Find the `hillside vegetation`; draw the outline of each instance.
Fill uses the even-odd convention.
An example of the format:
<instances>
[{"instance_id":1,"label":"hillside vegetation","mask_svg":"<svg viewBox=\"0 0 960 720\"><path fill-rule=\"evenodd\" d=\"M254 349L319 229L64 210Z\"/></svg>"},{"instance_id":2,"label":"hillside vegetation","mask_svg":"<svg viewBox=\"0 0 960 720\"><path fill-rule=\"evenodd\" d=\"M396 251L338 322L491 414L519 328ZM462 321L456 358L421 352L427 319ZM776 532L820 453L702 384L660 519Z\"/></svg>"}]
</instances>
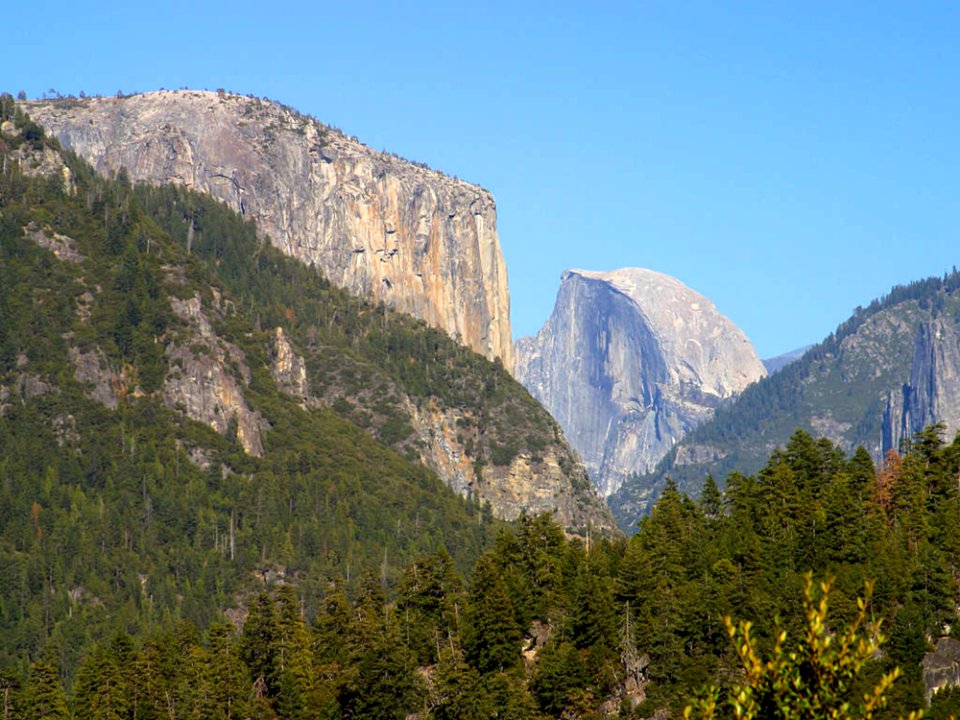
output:
<instances>
[{"instance_id":1,"label":"hillside vegetation","mask_svg":"<svg viewBox=\"0 0 960 720\"><path fill-rule=\"evenodd\" d=\"M4 128L0 182L0 666L21 668L53 646L61 668L71 675L82 648L119 630L137 634L188 620L202 628L231 608L243 608L248 594L271 579L296 582L302 593L318 595L335 580L353 583L368 569L391 583L405 564L424 552L449 552L455 567L465 573L488 542L492 519L487 508L456 496L432 472L393 451L352 422L323 406L308 408L278 389L269 369L273 337L264 321L310 311L237 294L213 272L217 260L199 253L205 242L224 238L198 222L198 250L189 252L153 217L162 215L159 196L147 205L123 179L105 180L54 145L5 98L0 106ZM385 314L329 290L323 307L346 322L360 323L363 312L383 318ZM213 415L223 432L191 419L183 404L210 400L212 384L218 393L239 388L240 398L217 397ZM415 341L432 339L450 356L454 351L411 321L398 321ZM277 268L261 266L251 279L277 273L273 286L288 280ZM202 310L198 319L174 310L193 302ZM499 369L481 365L486 373L475 384L498 377ZM437 379L437 385L450 394L462 391ZM251 235L237 221L228 231ZM219 263L224 276L237 265Z\"/></svg>"},{"instance_id":2,"label":"hillside vegetation","mask_svg":"<svg viewBox=\"0 0 960 720\"><path fill-rule=\"evenodd\" d=\"M807 675L803 661L782 657L781 668L797 668L801 684L787 689L758 679L756 702L806 702L823 682L819 702L860 707L862 695L900 675L886 691L889 704L871 717L894 718L927 706L923 661L933 640L957 626L960 501L956 481L960 460L960 440L945 446L938 428L929 428L902 457L892 453L878 473L862 450L848 460L833 444L799 432L756 476L734 475L725 494L709 482L699 502L669 486L633 538L591 542L567 538L548 517L524 518L512 529L503 529L463 584L445 553L426 554L407 566L388 597L377 576L368 574L352 596L334 583L318 594L278 583L251 598L242 631L222 622L133 629L84 647L74 683L59 682L55 641L26 674L6 675L16 713L65 717L69 705L79 717L114 717L403 718L412 713L433 719L650 717L659 710L678 714L710 685L718 695L742 686L741 659L731 646L724 616L750 623L751 651L768 656L780 631L822 648L812 661L841 680ZM830 652L828 628L861 628L865 620L885 619L883 651ZM935 694L927 716L944 719L960 710L960 690L947 688ZM829 609L811 594L810 576L830 580ZM844 656L856 657L857 668L830 666ZM857 602L869 589L873 589L867 606Z\"/></svg>"}]
</instances>

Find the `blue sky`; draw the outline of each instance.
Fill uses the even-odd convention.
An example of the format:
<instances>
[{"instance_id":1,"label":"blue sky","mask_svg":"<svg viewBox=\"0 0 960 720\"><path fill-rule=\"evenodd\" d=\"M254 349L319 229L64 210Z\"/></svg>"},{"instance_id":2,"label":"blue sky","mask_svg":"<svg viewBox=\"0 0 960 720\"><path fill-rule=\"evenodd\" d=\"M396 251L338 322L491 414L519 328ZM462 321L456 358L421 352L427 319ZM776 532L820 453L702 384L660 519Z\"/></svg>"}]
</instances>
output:
<instances>
[{"instance_id":1,"label":"blue sky","mask_svg":"<svg viewBox=\"0 0 960 720\"><path fill-rule=\"evenodd\" d=\"M570 267L600 270L636 265L672 274L711 299L746 332L764 358L822 339L852 311L897 284L945 272L960 262L960 3L768 2L499 3L219 3L16 3L5 9L5 42L0 48L0 89L36 97L49 90L109 94L186 86L266 95L337 126L377 149L387 149L487 187L497 196L500 238L509 269L514 336L535 333L552 309L561 271Z\"/></svg>"}]
</instances>

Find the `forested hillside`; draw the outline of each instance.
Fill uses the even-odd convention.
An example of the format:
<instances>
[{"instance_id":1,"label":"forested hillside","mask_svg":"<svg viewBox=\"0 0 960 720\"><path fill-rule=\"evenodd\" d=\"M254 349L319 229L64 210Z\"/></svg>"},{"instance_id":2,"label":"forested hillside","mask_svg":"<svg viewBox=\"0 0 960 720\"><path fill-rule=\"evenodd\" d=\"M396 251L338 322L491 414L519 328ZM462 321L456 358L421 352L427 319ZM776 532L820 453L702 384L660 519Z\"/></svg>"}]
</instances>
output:
<instances>
[{"instance_id":1,"label":"forested hillside","mask_svg":"<svg viewBox=\"0 0 960 720\"><path fill-rule=\"evenodd\" d=\"M273 334L261 325L266 313L230 293L199 254L189 254L147 213L129 184L101 179L82 163L61 154L7 99L3 101L0 188L0 665L20 669L53 647L60 670L72 676L82 649L120 629L136 635L187 620L203 628L231 608L240 613L251 591L277 579L297 583L302 592L317 594L335 580L353 583L367 570L392 582L406 563L423 552L449 552L456 567L464 573L487 543L492 520L488 509L456 496L431 471L401 456L327 407L307 407L280 389L270 371Z\"/></svg>"},{"instance_id":2,"label":"forested hillside","mask_svg":"<svg viewBox=\"0 0 960 720\"><path fill-rule=\"evenodd\" d=\"M430 466L439 459L453 487L492 502L497 516L515 517L529 504L541 510L553 504L568 530L582 532L590 525L608 531L614 527L608 511L591 487L585 471L563 439L558 424L499 363L493 363L449 338L444 332L381 305L373 306L328 283L315 270L258 241L255 228L219 202L178 187L138 185L134 191L139 207L194 257L199 258L260 328L283 328L288 338L304 352L305 387L297 391L309 406L329 406L411 460L423 459ZM544 504L530 488L537 485L552 486L549 501ZM446 467L444 452L467 468ZM455 427L455 437L446 437L450 424ZM431 425L428 417L445 417Z\"/></svg>"},{"instance_id":3,"label":"forested hillside","mask_svg":"<svg viewBox=\"0 0 960 720\"><path fill-rule=\"evenodd\" d=\"M436 719L650 717L659 710L677 714L708 684L728 685L738 681L738 663L721 619L726 615L751 622L756 646L768 653L777 630L803 638L804 573L833 580L827 621L839 631L856 618L867 579L876 581L868 607L869 619L883 619L885 642L853 684L840 686L841 696L854 702L888 670L901 668L881 718L894 718L926 705L926 693L946 676L925 676L921 663L937 638L954 632L958 594L956 559L960 550L959 440L945 446L937 428L930 428L901 456L892 453L878 473L862 450L848 460L834 445L799 432L756 476L732 475L726 494L710 482L698 502L669 487L633 538L591 542L568 538L548 518L522 519L514 529L503 529L463 583L445 553L423 555L387 586L369 573L354 594L333 583L320 591L275 581L249 600L249 612L240 631L222 619L124 630L84 648L75 680L60 683L58 645L53 639L28 674L6 674L15 714L65 717L68 705L80 717L122 717L403 718L412 713ZM935 694L927 716L941 719L960 710L960 692L947 688Z\"/></svg>"}]
</instances>

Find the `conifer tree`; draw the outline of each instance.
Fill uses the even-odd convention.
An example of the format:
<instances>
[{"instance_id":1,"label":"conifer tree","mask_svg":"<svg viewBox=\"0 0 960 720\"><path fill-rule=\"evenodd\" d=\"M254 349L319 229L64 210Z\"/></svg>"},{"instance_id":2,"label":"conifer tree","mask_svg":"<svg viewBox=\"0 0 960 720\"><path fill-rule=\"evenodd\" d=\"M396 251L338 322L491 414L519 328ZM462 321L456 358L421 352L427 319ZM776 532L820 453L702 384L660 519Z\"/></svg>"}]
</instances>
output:
<instances>
[{"instance_id":1,"label":"conifer tree","mask_svg":"<svg viewBox=\"0 0 960 720\"><path fill-rule=\"evenodd\" d=\"M484 720L492 715L492 710L489 699L479 673L465 662L462 651L457 648L443 646L440 651L431 689L429 715L432 720Z\"/></svg>"},{"instance_id":2,"label":"conifer tree","mask_svg":"<svg viewBox=\"0 0 960 720\"><path fill-rule=\"evenodd\" d=\"M721 515L723 510L723 498L721 493L712 474L708 474L705 480L704 485L700 497L700 506L703 513L707 518L715 519Z\"/></svg>"},{"instance_id":3,"label":"conifer tree","mask_svg":"<svg viewBox=\"0 0 960 720\"><path fill-rule=\"evenodd\" d=\"M132 715L135 702L132 678L130 672L133 655L133 651L128 636L122 635L116 638L109 648L98 648L80 665L75 690L75 717L79 720L119 720Z\"/></svg>"},{"instance_id":4,"label":"conifer tree","mask_svg":"<svg viewBox=\"0 0 960 720\"><path fill-rule=\"evenodd\" d=\"M39 661L32 664L23 692L23 716L32 720L71 720L72 716L69 710L59 675L51 663L44 661Z\"/></svg>"},{"instance_id":5,"label":"conifer tree","mask_svg":"<svg viewBox=\"0 0 960 720\"><path fill-rule=\"evenodd\" d=\"M482 556L471 577L464 623L464 649L468 662L482 673L494 672L516 666L520 659L520 632L516 626L512 604L504 588L500 573L488 556Z\"/></svg>"},{"instance_id":6,"label":"conifer tree","mask_svg":"<svg viewBox=\"0 0 960 720\"><path fill-rule=\"evenodd\" d=\"M313 652L310 638L300 611L300 604L292 586L284 585L278 590L273 673L278 712L284 717L295 720L303 716L306 711L312 690L313 674Z\"/></svg>"},{"instance_id":7,"label":"conifer tree","mask_svg":"<svg viewBox=\"0 0 960 720\"><path fill-rule=\"evenodd\" d=\"M243 628L240 645L241 657L250 671L255 687L263 687L263 694L272 698L276 689L273 685L275 666L275 645L277 634L276 620L273 600L266 591L261 591L249 608L249 613Z\"/></svg>"},{"instance_id":8,"label":"conifer tree","mask_svg":"<svg viewBox=\"0 0 960 720\"><path fill-rule=\"evenodd\" d=\"M213 699L211 720L239 720L250 717L252 710L251 700L253 693L252 682L249 671L240 658L232 625L224 623L214 623L208 631L209 643L209 676Z\"/></svg>"}]
</instances>

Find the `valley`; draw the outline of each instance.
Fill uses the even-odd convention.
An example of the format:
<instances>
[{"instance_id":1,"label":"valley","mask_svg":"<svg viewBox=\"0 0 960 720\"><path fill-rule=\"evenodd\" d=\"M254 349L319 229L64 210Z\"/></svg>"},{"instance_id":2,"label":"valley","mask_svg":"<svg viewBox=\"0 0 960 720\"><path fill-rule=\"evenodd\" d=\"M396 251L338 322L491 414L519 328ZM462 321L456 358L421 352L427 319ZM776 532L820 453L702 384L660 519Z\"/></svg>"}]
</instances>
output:
<instances>
[{"instance_id":1,"label":"valley","mask_svg":"<svg viewBox=\"0 0 960 720\"><path fill-rule=\"evenodd\" d=\"M552 315L537 335L511 342L509 294L493 196L482 188L362 145L338 130L274 102L222 92L166 91L126 96L0 102L0 682L5 718L516 718L677 717L711 686L728 693L740 676L724 617L750 622L762 653L781 631L803 638L805 594L829 599L830 628L866 622L857 599L869 595L870 620L885 619L883 651L869 653L836 700L865 713L860 693L893 672L884 718L925 707L935 719L960 711L960 681L951 662L960 593L960 439L960 334L957 272L897 287L856 312L823 342L765 367L744 333L706 297L661 272L637 268L564 272ZM869 627L849 636L880 643Z\"/></svg>"}]
</instances>

